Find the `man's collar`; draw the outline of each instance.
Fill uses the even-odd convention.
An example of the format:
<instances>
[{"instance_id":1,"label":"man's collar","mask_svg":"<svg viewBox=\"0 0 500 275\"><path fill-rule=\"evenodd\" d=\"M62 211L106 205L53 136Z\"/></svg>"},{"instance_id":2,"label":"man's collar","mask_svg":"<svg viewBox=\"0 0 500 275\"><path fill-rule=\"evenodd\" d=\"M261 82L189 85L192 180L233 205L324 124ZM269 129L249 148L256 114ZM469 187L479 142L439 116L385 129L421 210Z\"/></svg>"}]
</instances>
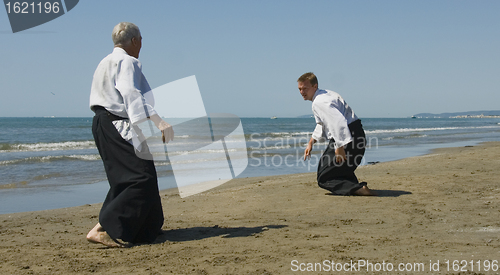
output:
<instances>
[{"instance_id":1,"label":"man's collar","mask_svg":"<svg viewBox=\"0 0 500 275\"><path fill-rule=\"evenodd\" d=\"M119 52L126 54L128 53L122 48L117 46L115 47L114 47L113 51L114 53Z\"/></svg>"},{"instance_id":2,"label":"man's collar","mask_svg":"<svg viewBox=\"0 0 500 275\"><path fill-rule=\"evenodd\" d=\"M316 90L314 95L312 99L312 101L314 101L316 97L320 94L321 91L324 91L318 88L316 89L318 90Z\"/></svg>"}]
</instances>

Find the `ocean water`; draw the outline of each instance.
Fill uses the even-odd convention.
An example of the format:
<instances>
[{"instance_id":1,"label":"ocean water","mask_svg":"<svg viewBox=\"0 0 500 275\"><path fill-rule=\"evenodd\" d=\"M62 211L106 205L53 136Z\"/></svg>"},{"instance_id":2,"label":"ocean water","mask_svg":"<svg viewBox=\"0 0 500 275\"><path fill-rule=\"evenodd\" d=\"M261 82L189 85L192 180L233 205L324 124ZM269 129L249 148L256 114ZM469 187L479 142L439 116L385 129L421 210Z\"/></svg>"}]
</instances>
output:
<instances>
[{"instance_id":1,"label":"ocean water","mask_svg":"<svg viewBox=\"0 0 500 275\"><path fill-rule=\"evenodd\" d=\"M27 211L66 207L94 203L103 201L108 188L102 163L94 143L91 131L92 118L0 118L0 214ZM189 128L180 122L173 123L176 136L173 143L169 144L165 158L154 159L158 172L160 189L172 188L176 186L175 176L181 174L188 175L194 169L203 171L207 176L221 168L219 163L227 163L225 158L230 156L233 163L246 164L232 176L245 177L290 174L316 171L318 158L326 146L326 142L319 142L314 146L312 158L308 161L302 161L303 152L315 125L314 118L241 118L241 126L245 135L237 137L229 137L224 140L224 148L197 145L202 141L202 127L190 124ZM416 119L406 118L361 118L367 137L368 147L363 164L395 160L427 153L430 149L444 147L474 145L480 142L500 140L500 118L462 118L458 119L442 118ZM224 132L231 132L235 124L220 124ZM203 178L193 176L192 181L203 181Z\"/></svg>"}]
</instances>

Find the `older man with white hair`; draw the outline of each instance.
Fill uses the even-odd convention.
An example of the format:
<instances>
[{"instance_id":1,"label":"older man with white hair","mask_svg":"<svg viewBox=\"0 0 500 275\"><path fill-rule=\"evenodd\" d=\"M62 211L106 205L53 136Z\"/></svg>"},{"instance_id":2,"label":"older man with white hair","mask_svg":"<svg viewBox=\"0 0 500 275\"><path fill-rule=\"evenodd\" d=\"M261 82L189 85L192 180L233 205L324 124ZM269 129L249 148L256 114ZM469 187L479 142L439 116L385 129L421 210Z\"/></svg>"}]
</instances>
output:
<instances>
[{"instance_id":1,"label":"older man with white hair","mask_svg":"<svg viewBox=\"0 0 500 275\"><path fill-rule=\"evenodd\" d=\"M149 85L142 72L142 65L138 59L142 44L142 38L139 28L132 23L122 22L115 26L112 33L112 39L114 43L114 51L100 62L93 76L90 98L90 107L95 113L93 121L92 130L97 148L103 161L110 188L99 214L99 223L88 233L87 238L90 242L103 244L109 247L124 247L139 243L152 243L160 233L164 219L158 187L156 170L152 158L144 158L150 153L147 145L139 136L136 125L150 118L161 131L164 143L173 140L174 133L171 126L160 118L154 109L154 99Z\"/></svg>"}]
</instances>

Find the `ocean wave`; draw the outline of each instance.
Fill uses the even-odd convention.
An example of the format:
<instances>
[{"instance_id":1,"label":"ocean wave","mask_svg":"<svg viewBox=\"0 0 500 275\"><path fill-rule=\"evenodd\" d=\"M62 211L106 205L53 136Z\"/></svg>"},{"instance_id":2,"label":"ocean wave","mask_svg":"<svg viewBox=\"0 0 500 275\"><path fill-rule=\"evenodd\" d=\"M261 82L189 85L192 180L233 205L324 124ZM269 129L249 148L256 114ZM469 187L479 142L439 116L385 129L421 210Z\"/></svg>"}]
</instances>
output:
<instances>
[{"instance_id":1,"label":"ocean wave","mask_svg":"<svg viewBox=\"0 0 500 275\"><path fill-rule=\"evenodd\" d=\"M253 147L251 146L247 149L254 150L264 150L262 151L271 150L288 149L298 147L304 147L305 149L306 143L303 143L296 146L290 144L284 145L278 145L259 147Z\"/></svg>"},{"instance_id":2,"label":"ocean wave","mask_svg":"<svg viewBox=\"0 0 500 275\"><path fill-rule=\"evenodd\" d=\"M498 128L498 126L479 126L477 127L444 127L422 128L402 128L387 130L365 130L366 135L367 134L372 134L391 133L400 133L415 132L434 131L455 130L479 129L483 129Z\"/></svg>"},{"instance_id":3,"label":"ocean wave","mask_svg":"<svg viewBox=\"0 0 500 275\"><path fill-rule=\"evenodd\" d=\"M76 160L91 161L99 160L100 156L97 154L95 155L71 155L49 156L41 156L31 157L19 159L0 161L0 166L4 166L20 164L42 163L46 162L59 161Z\"/></svg>"},{"instance_id":4,"label":"ocean wave","mask_svg":"<svg viewBox=\"0 0 500 275\"><path fill-rule=\"evenodd\" d=\"M224 153L224 155L226 151L225 150L215 149L209 149L205 150L199 150L185 151L181 151L169 152L169 155L179 155L198 154L219 154ZM227 149L227 152L233 152L242 151L246 151L246 148L230 148L232 149Z\"/></svg>"},{"instance_id":5,"label":"ocean wave","mask_svg":"<svg viewBox=\"0 0 500 275\"><path fill-rule=\"evenodd\" d=\"M89 149L96 148L94 141L65 141L67 142L39 143L26 143L14 144L6 143L0 144L0 152L10 152L31 151L49 151L68 150L72 150Z\"/></svg>"},{"instance_id":6,"label":"ocean wave","mask_svg":"<svg viewBox=\"0 0 500 275\"><path fill-rule=\"evenodd\" d=\"M298 136L309 135L313 132L276 132L274 133L269 133L270 135L275 136Z\"/></svg>"},{"instance_id":7,"label":"ocean wave","mask_svg":"<svg viewBox=\"0 0 500 275\"><path fill-rule=\"evenodd\" d=\"M403 136L394 136L382 138L382 140L385 140L404 139L421 138L428 137L428 135L412 134L413 135Z\"/></svg>"},{"instance_id":8,"label":"ocean wave","mask_svg":"<svg viewBox=\"0 0 500 275\"><path fill-rule=\"evenodd\" d=\"M227 163L227 159L225 155L219 155L218 157L212 158L170 158L169 161L155 160L155 166L159 167L162 166L174 165L183 164L201 164L205 166L212 166L217 163L221 164L226 167ZM232 156L231 159L233 161L237 159L241 159L249 157L245 154L244 156Z\"/></svg>"},{"instance_id":9,"label":"ocean wave","mask_svg":"<svg viewBox=\"0 0 500 275\"><path fill-rule=\"evenodd\" d=\"M245 134L245 138L248 139L269 139L273 138L277 139L282 138L287 138L299 136L309 136L312 134L312 130L311 132L306 132L302 131L300 132L271 132L259 133Z\"/></svg>"},{"instance_id":10,"label":"ocean wave","mask_svg":"<svg viewBox=\"0 0 500 275\"><path fill-rule=\"evenodd\" d=\"M168 146L166 147L181 146L186 145L191 146L189 145L204 144L212 144L213 142L211 138L197 139L192 138L190 139L179 141L176 136L175 138L174 136L174 140L166 144ZM245 142L247 141L241 138L235 138L232 136L227 136L223 139L226 144L231 143L240 143ZM157 144L159 144L163 145L164 144L160 142ZM218 141L220 140L216 140L216 142Z\"/></svg>"},{"instance_id":11,"label":"ocean wave","mask_svg":"<svg viewBox=\"0 0 500 275\"><path fill-rule=\"evenodd\" d=\"M293 139L297 138L302 139L309 139L312 134L312 131L294 131L290 132L269 132L259 133L245 134L246 141L253 141L258 142L262 140L272 141L276 140ZM487 129L498 128L497 124L500 125L500 122L494 125L484 126L460 127L449 127L409 128L386 129L374 130L365 130L366 135L367 134L399 133L417 132L434 131L459 130L482 129Z\"/></svg>"}]
</instances>

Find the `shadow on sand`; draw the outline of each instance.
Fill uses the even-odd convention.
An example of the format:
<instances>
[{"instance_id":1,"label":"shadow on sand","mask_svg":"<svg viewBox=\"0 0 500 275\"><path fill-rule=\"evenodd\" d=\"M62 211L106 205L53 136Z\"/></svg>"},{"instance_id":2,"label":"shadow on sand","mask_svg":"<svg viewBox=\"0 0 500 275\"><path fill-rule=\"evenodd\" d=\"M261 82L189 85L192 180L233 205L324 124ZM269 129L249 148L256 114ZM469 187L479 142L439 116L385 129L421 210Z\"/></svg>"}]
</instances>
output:
<instances>
[{"instance_id":1,"label":"shadow on sand","mask_svg":"<svg viewBox=\"0 0 500 275\"><path fill-rule=\"evenodd\" d=\"M412 194L412 193L408 191L396 190L373 190L377 195L377 197L398 197L402 195L408 195Z\"/></svg>"},{"instance_id":2,"label":"shadow on sand","mask_svg":"<svg viewBox=\"0 0 500 275\"><path fill-rule=\"evenodd\" d=\"M223 238L246 237L252 236L263 232L272 229L278 229L283 228L288 226L286 225L269 225L254 227L220 227L216 225L212 227L197 227L178 229L165 230L157 239L154 243L162 243L167 241L176 242L198 240L208 238L221 236Z\"/></svg>"},{"instance_id":3,"label":"shadow on sand","mask_svg":"<svg viewBox=\"0 0 500 275\"><path fill-rule=\"evenodd\" d=\"M402 195L407 195L412 194L412 193L408 191L396 190L380 190L370 189L377 194L375 197L398 197ZM336 196L340 196L332 193L331 193L326 193L326 195Z\"/></svg>"}]
</instances>

